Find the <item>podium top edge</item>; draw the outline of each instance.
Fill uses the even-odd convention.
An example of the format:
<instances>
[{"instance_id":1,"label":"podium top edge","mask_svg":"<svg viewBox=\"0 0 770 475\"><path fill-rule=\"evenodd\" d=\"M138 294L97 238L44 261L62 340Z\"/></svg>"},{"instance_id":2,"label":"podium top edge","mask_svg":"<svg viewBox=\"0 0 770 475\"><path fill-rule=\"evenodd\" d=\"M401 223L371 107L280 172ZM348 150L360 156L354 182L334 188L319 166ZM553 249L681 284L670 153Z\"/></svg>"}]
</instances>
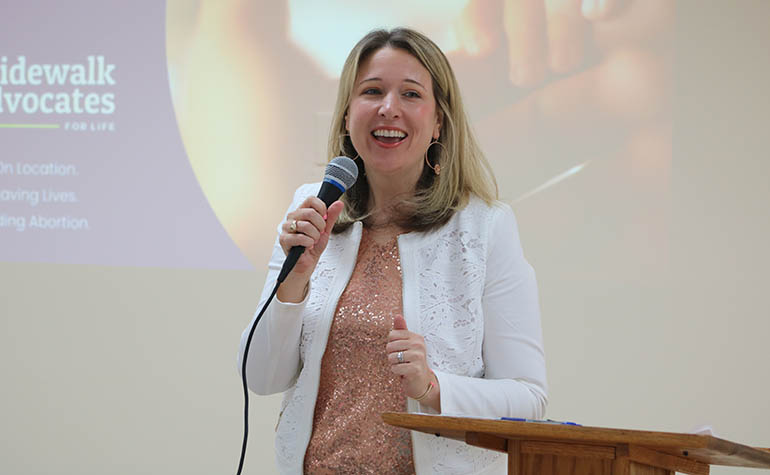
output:
<instances>
[{"instance_id":1,"label":"podium top edge","mask_svg":"<svg viewBox=\"0 0 770 475\"><path fill-rule=\"evenodd\" d=\"M496 419L424 414L394 413L382 413L383 421L392 425L421 432L440 435L464 441L467 432L483 433L507 439L532 440L599 445L636 445L672 454L688 456L693 459L722 465L770 468L770 451L741 444L709 435L703 435L628 429L512 421Z\"/></svg>"}]
</instances>

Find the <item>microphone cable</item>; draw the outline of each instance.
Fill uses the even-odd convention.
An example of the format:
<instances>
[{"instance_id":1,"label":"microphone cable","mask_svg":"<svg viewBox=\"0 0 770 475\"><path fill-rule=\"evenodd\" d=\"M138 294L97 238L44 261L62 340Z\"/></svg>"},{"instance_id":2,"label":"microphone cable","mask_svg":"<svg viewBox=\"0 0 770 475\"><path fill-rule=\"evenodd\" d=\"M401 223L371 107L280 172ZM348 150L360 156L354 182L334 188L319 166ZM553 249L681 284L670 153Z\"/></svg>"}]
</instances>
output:
<instances>
[{"instance_id":1,"label":"microphone cable","mask_svg":"<svg viewBox=\"0 0 770 475\"><path fill-rule=\"evenodd\" d=\"M244 463L248 437L248 420L249 398L246 371L247 360L252 339L256 327L271 301L276 294L279 287L294 267L300 257L305 250L304 246L293 246L289 251L277 278L275 286L256 318L249 333L244 350L241 371L244 396L244 434L238 470L236 475L241 475ZM353 159L343 156L339 156L334 158L328 163L318 196L324 203L328 207L356 182L359 173L358 166Z\"/></svg>"},{"instance_id":2,"label":"microphone cable","mask_svg":"<svg viewBox=\"0 0 770 475\"><path fill-rule=\"evenodd\" d=\"M244 463L247 446L248 436L249 397L247 384L246 367L249 351L253 335L258 323L277 292L282 280L277 280L274 288L256 318L249 333L244 350L241 370L244 399L244 429L242 446L237 475L241 475Z\"/></svg>"}]
</instances>

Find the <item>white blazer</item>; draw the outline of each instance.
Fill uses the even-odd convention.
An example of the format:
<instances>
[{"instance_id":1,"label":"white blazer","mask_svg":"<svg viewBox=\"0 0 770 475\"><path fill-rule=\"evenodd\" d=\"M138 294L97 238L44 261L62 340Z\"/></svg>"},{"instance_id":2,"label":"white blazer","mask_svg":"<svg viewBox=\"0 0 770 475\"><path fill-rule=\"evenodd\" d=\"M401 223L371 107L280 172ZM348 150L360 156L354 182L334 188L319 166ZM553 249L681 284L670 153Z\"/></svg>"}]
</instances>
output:
<instances>
[{"instance_id":1,"label":"white blazer","mask_svg":"<svg viewBox=\"0 0 770 475\"><path fill-rule=\"evenodd\" d=\"M510 207L500 202L491 207L475 197L438 230L426 233L411 232L397 237L403 277L403 314L410 330L425 337L428 364L434 371L439 381L442 414L497 418L506 417L542 418L547 403L545 365L535 273L523 256L515 218ZM254 334L246 369L249 388L257 394L285 393L276 433L276 460L282 474L302 474L305 453L311 434L322 360L337 303L353 272L362 230L362 223L354 223L346 232L333 234L312 276L306 299L297 304L272 301ZM481 474L506 472L506 457L500 453L473 447L456 441L412 431L413 457L417 474ZM271 292L285 256L276 240L259 309ZM306 197L317 194L319 183L299 187L289 210L295 210ZM436 412L408 398L408 412ZM250 325L243 333L239 354L239 369Z\"/></svg>"}]
</instances>

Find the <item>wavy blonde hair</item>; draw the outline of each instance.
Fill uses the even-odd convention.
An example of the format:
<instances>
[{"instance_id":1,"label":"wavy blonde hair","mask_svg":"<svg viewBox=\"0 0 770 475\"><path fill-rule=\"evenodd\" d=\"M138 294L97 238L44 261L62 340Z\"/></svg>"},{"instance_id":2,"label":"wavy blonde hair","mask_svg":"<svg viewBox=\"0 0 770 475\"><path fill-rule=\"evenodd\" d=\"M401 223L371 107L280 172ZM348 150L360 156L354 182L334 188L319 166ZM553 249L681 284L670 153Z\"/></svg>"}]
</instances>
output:
<instances>
[{"instance_id":1,"label":"wavy blonde hair","mask_svg":"<svg viewBox=\"0 0 770 475\"><path fill-rule=\"evenodd\" d=\"M346 60L341 75L336 105L331 125L328 147L328 161L341 154L354 159L359 156L345 128L345 120L359 67L372 54L385 47L403 50L415 57L430 73L437 110L441 119L439 145L430 145L427 152L430 163L441 165L441 174L437 175L426 164L417 183L414 196L403 201L396 211L396 224L409 231L430 231L446 223L456 211L463 208L472 194L491 204L498 197L497 185L491 168L477 144L466 116L455 76L447 59L439 47L423 34L407 28L397 28L389 31L380 29L372 31L362 38L352 50ZM359 170L358 181L341 197L346 207L335 225L334 232L342 232L357 220L366 224L371 216L369 205L370 192L363 161L356 159Z\"/></svg>"}]
</instances>

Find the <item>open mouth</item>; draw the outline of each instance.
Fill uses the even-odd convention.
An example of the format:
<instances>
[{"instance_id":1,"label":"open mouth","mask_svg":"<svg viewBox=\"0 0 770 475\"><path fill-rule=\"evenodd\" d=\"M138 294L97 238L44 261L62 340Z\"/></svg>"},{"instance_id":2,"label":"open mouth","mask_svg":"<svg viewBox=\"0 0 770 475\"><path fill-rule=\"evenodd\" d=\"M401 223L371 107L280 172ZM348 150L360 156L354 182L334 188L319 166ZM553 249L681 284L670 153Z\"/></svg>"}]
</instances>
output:
<instances>
[{"instance_id":1,"label":"open mouth","mask_svg":"<svg viewBox=\"0 0 770 475\"><path fill-rule=\"evenodd\" d=\"M376 129L371 133L375 140L381 143L386 144L395 144L400 142L404 140L407 136L405 132L399 130L391 129Z\"/></svg>"}]
</instances>

